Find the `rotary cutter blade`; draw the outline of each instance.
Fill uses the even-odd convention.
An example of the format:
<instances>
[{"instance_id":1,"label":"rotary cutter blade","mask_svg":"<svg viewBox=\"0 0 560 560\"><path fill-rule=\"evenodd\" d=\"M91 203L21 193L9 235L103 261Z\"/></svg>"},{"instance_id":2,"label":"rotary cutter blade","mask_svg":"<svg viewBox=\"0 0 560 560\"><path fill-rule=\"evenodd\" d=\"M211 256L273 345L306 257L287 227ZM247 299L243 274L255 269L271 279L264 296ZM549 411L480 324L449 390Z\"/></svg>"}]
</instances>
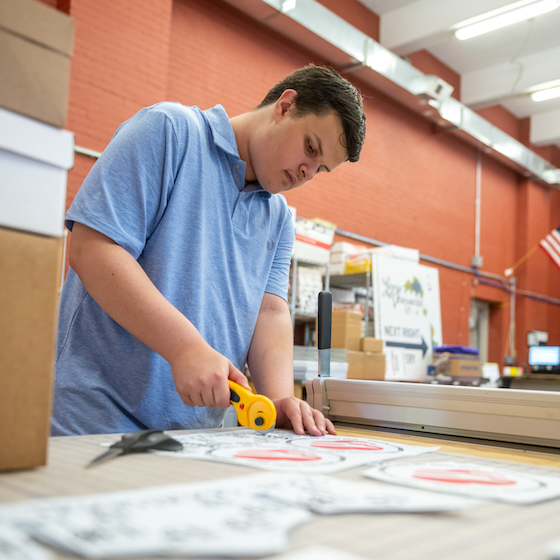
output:
<instances>
[{"instance_id":1,"label":"rotary cutter blade","mask_svg":"<svg viewBox=\"0 0 560 560\"><path fill-rule=\"evenodd\" d=\"M239 424L241 425L264 433L272 430L275 426L277 414L275 407L271 400L265 396L253 393L233 381L229 380L230 394L230 401L234 406L236 411Z\"/></svg>"}]
</instances>

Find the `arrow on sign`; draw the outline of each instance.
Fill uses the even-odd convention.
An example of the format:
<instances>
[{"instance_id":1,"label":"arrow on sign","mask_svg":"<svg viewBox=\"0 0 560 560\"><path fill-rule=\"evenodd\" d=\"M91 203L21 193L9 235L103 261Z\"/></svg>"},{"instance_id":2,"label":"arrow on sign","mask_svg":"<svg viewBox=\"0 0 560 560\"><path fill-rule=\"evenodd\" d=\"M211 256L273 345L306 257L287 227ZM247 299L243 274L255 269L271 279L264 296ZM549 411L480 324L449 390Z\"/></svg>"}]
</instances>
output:
<instances>
[{"instance_id":1,"label":"arrow on sign","mask_svg":"<svg viewBox=\"0 0 560 560\"><path fill-rule=\"evenodd\" d=\"M422 336L422 340L421 344L417 344L400 342L391 342L385 341L385 345L387 346L400 347L408 349L417 350L421 350L423 358L428 348Z\"/></svg>"}]
</instances>

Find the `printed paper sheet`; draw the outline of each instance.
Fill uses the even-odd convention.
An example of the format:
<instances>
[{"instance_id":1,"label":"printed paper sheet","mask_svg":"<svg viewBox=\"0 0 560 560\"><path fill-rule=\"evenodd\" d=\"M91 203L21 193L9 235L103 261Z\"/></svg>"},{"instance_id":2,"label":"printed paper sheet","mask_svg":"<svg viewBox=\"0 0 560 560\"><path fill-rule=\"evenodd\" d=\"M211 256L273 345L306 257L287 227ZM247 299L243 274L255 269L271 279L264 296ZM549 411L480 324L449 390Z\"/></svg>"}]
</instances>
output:
<instances>
[{"instance_id":1,"label":"printed paper sheet","mask_svg":"<svg viewBox=\"0 0 560 560\"><path fill-rule=\"evenodd\" d=\"M357 437L343 437L327 435L322 437L300 436L288 431L276 429L264 434L251 430L239 430L227 432L199 433L175 436L183 445L183 451L170 453L171 456L234 463L269 470L278 470L287 472L330 473L378 462L436 451L438 447L425 447L408 445Z\"/></svg>"},{"instance_id":2,"label":"printed paper sheet","mask_svg":"<svg viewBox=\"0 0 560 560\"><path fill-rule=\"evenodd\" d=\"M47 545L89 558L160 555L237 556L259 556L277 553L287 547L287 531L311 518L309 511L323 514L401 512L407 513L457 510L473 505L473 500L384 485L372 481L352 482L322 475L265 473L194 484L168 486L79 497L34 500L0 508L0 547L4 541L6 550L13 546L13 554L2 556L11 559L49 560L49 553L31 541L28 534Z\"/></svg>"},{"instance_id":3,"label":"printed paper sheet","mask_svg":"<svg viewBox=\"0 0 560 560\"><path fill-rule=\"evenodd\" d=\"M529 504L560 497L560 479L537 474L526 473L474 463L434 462L387 464L377 466L365 472L365 476L386 482L405 485L432 491L447 492L478 498L518 504Z\"/></svg>"},{"instance_id":4,"label":"printed paper sheet","mask_svg":"<svg viewBox=\"0 0 560 560\"><path fill-rule=\"evenodd\" d=\"M474 502L464 498L384 484L364 484L360 482L348 481L322 475L283 474L278 477L274 484L266 487L263 495L279 502L302 507L319 514L367 513L426 512L433 512L458 510L473 506Z\"/></svg>"},{"instance_id":5,"label":"printed paper sheet","mask_svg":"<svg viewBox=\"0 0 560 560\"><path fill-rule=\"evenodd\" d=\"M287 532L292 528L307 521L310 513L302 508L272 502L263 496L263 487L274 483L272 479L260 479L253 476L227 479L195 484L173 485L121 492L97 494L83 497L59 498L29 501L0 509L0 528L18 527L44 543L89 558L100 558L126 556L180 555L215 556L260 556L277 553L287 546Z\"/></svg>"}]
</instances>

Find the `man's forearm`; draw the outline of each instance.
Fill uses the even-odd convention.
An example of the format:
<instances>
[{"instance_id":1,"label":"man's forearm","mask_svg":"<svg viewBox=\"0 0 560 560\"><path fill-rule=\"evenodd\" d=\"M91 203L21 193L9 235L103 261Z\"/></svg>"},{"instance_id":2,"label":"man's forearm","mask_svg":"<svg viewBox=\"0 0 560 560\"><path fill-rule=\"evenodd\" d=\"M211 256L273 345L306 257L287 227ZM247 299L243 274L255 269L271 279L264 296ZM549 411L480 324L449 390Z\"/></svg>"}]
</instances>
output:
<instances>
[{"instance_id":1,"label":"man's forearm","mask_svg":"<svg viewBox=\"0 0 560 560\"><path fill-rule=\"evenodd\" d=\"M252 379L258 392L264 394L273 400L293 396L293 333L290 315L286 302L277 296L270 294L265 294L255 329L248 356L248 364Z\"/></svg>"}]
</instances>

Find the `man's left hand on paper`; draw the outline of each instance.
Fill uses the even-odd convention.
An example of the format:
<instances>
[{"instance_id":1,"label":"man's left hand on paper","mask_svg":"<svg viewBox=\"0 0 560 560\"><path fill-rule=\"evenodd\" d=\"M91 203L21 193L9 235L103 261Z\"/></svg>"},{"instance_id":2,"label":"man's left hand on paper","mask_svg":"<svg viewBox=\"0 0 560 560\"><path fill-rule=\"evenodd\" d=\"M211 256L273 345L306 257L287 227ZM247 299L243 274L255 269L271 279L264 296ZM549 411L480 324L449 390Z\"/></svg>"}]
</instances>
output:
<instances>
[{"instance_id":1,"label":"man's left hand on paper","mask_svg":"<svg viewBox=\"0 0 560 560\"><path fill-rule=\"evenodd\" d=\"M306 430L311 436L321 436L327 434L336 435L336 431L331 421L325 418L321 412L313 408L306 402L298 398L292 396L279 399L273 401L277 411L277 416L276 427L281 428L292 428L297 435L304 435Z\"/></svg>"}]
</instances>

